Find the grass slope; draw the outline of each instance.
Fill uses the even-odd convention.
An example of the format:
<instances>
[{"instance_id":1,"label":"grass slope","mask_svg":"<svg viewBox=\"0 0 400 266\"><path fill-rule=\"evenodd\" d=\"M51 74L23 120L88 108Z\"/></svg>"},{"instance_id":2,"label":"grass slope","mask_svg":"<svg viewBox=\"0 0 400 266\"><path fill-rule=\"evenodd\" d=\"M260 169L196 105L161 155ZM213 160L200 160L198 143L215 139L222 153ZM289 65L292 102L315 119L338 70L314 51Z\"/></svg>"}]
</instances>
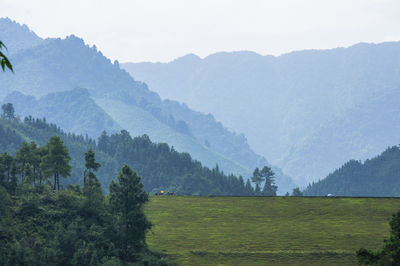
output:
<instances>
[{"instance_id":1,"label":"grass slope","mask_svg":"<svg viewBox=\"0 0 400 266\"><path fill-rule=\"evenodd\" d=\"M340 265L356 265L355 251L361 247L376 249L382 246L382 240L389 235L389 221L392 214L400 208L400 199L390 198L338 198L276 197L270 198L260 197L172 197L153 196L146 207L146 214L154 226L148 236L148 243L151 249L167 253L178 265Z\"/></svg>"}]
</instances>

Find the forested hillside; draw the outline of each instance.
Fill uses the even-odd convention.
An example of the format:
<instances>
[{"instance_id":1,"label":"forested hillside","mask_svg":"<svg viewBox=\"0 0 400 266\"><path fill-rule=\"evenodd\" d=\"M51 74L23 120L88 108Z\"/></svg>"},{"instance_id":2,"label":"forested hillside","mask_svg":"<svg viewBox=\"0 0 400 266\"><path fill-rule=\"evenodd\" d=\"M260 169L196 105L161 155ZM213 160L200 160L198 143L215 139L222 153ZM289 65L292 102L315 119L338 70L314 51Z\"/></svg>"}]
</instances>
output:
<instances>
[{"instance_id":1,"label":"forested hillside","mask_svg":"<svg viewBox=\"0 0 400 266\"><path fill-rule=\"evenodd\" d=\"M70 178L61 181L61 185L74 184L82 184L85 166L83 160L85 152L91 149L95 152L97 160L102 166L97 174L103 188L107 188L112 179L116 177L119 170L125 164L130 165L142 178L145 190L151 192L162 190L171 191L179 194L192 195L252 195L254 191L249 182L245 183L242 177L238 177L231 175L227 176L217 167L213 169L203 167L201 163L192 159L188 153L181 153L164 143L153 143L147 135L132 138L126 130L122 130L120 133L109 135L105 132L99 137L97 145L93 139L69 133L65 133L54 124L48 124L45 120L28 117L21 122L4 118L0 118L0 152L7 152L12 154L18 150L22 143L34 141L39 146L45 145L52 136L56 135L60 136L67 148L71 157L72 172Z\"/></svg>"},{"instance_id":2,"label":"forested hillside","mask_svg":"<svg viewBox=\"0 0 400 266\"><path fill-rule=\"evenodd\" d=\"M354 160L350 160L341 167L320 181L311 184L304 190L304 195L311 196L323 196L329 194L340 196L357 196L400 197L400 146L393 146L384 151L383 153L376 157L363 162Z\"/></svg>"},{"instance_id":3,"label":"forested hillside","mask_svg":"<svg viewBox=\"0 0 400 266\"><path fill-rule=\"evenodd\" d=\"M228 128L245 134L251 147L257 152L265 156L271 163L280 167L298 182L304 185L312 180L325 177L329 172L352 158L364 160L399 142L399 115L387 116L388 113L399 113L399 105L392 105L390 98L400 98L400 42L388 42L377 44L362 43L346 48L339 48L328 50L310 50L294 52L278 56L264 56L251 52L221 52L202 58L192 55L188 55L167 63L128 63L120 65L136 78L144 81L162 97L180 101L197 111L209 111ZM390 93L390 96L377 102L377 98ZM355 119L354 112L362 116L361 120ZM373 114L368 120L363 118ZM389 127L392 130L381 130Z\"/></svg>"},{"instance_id":4,"label":"forested hillside","mask_svg":"<svg viewBox=\"0 0 400 266\"><path fill-rule=\"evenodd\" d=\"M155 93L149 90L146 84L135 80L125 71L120 69L118 61L111 63L95 46L90 47L81 39L71 35L65 39L40 39L25 26L21 26L7 19L1 19L0 24L7 26L8 30L0 33L0 38L9 41L12 48L16 42L12 40L15 32L25 37L24 41L28 42L32 39L32 43L10 54L16 74L4 73L0 77L1 90L0 97L16 101L17 110L22 115L32 114L47 118L49 122L57 123L65 130L97 138L103 129L113 133L116 129L124 128L130 132L132 136L147 134L155 142L165 142L173 146L180 152L188 152L197 160L210 168L218 164L225 172L249 176L254 168L268 164L265 158L256 154L249 146L244 135L230 132L210 114L206 115L192 110L183 104L172 101L164 101ZM283 175L279 169L274 168L278 175L277 182L283 193L291 189L294 185L290 178ZM30 107L20 105L22 96L14 91L36 98ZM61 100L68 94L69 101ZM74 91L64 95L59 92ZM87 92L76 88L85 88ZM14 27L8 27L10 22Z\"/></svg>"},{"instance_id":5,"label":"forested hillside","mask_svg":"<svg viewBox=\"0 0 400 266\"><path fill-rule=\"evenodd\" d=\"M85 89L73 89L73 90L49 94L38 99L32 96L28 96L16 91L8 95L4 100L5 103L12 103L20 116L23 117L31 115L31 116L41 118L45 117L48 121L57 123L59 127L68 132L72 132L85 135L92 137L98 136L103 130L107 129L110 134L118 131L122 128L101 108L100 108L90 96L89 92Z\"/></svg>"}]
</instances>

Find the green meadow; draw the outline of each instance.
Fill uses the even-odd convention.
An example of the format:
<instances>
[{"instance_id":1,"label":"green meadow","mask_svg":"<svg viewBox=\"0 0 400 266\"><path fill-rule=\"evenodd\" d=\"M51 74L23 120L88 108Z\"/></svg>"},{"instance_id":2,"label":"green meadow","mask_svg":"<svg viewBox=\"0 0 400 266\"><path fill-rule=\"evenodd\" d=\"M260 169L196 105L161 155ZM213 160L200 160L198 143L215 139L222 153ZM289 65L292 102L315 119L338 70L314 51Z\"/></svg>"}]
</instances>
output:
<instances>
[{"instance_id":1,"label":"green meadow","mask_svg":"<svg viewBox=\"0 0 400 266\"><path fill-rule=\"evenodd\" d=\"M148 245L153 250L168 254L172 261L179 265L345 265L356 265L355 251L361 247L376 249L381 247L384 239L389 235L389 221L393 213L400 209L400 198L353 198L289 197L214 197L180 196L152 196L145 209L147 216L154 226L147 236Z\"/></svg>"}]
</instances>

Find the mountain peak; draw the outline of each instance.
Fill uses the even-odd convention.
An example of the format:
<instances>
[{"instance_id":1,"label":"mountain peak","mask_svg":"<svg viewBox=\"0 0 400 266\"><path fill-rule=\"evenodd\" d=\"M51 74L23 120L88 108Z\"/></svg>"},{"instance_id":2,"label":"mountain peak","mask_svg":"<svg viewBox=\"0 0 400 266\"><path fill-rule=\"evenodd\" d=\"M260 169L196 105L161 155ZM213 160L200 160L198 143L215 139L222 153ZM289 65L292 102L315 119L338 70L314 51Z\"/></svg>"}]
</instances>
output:
<instances>
[{"instance_id":1,"label":"mountain peak","mask_svg":"<svg viewBox=\"0 0 400 266\"><path fill-rule=\"evenodd\" d=\"M33 31L31 31L27 25L19 23L7 17L5 18L0 18L0 40L7 46L9 54L14 54L19 51L33 47L40 43L42 39L36 35Z\"/></svg>"},{"instance_id":2,"label":"mountain peak","mask_svg":"<svg viewBox=\"0 0 400 266\"><path fill-rule=\"evenodd\" d=\"M188 54L181 57L179 57L172 61L173 62L178 62L191 63L203 60L200 57L195 54L191 53Z\"/></svg>"}]
</instances>

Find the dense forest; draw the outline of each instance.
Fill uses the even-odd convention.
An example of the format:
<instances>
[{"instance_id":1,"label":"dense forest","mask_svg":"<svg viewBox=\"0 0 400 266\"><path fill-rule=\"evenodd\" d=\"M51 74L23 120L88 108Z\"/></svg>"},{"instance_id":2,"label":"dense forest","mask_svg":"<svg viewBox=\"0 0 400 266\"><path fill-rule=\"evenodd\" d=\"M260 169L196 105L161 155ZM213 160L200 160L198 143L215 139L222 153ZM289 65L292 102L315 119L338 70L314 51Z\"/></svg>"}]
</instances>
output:
<instances>
[{"instance_id":1,"label":"dense forest","mask_svg":"<svg viewBox=\"0 0 400 266\"><path fill-rule=\"evenodd\" d=\"M317 182L311 184L305 189L304 194L308 196L321 196L329 194L344 196L392 196L396 197L400 196L400 145L387 148L383 153L376 157L362 162L354 160L351 160L325 178Z\"/></svg>"},{"instance_id":2,"label":"dense forest","mask_svg":"<svg viewBox=\"0 0 400 266\"><path fill-rule=\"evenodd\" d=\"M82 184L82 177L85 167L81 159L86 150L92 149L97 155L98 161L102 166L98 173L100 183L106 188L122 166L126 164L131 166L141 176L145 191L153 193L162 190L169 191L183 195L276 195L275 176L269 167L264 167L264 173L268 168L268 181L264 176L252 178L260 189L254 189L250 181L245 182L242 176L226 175L219 169L218 165L212 169L203 166L200 162L193 160L189 154L177 152L174 148L164 143L153 143L147 135L132 138L126 130L109 135L104 131L97 141L88 137L64 132L54 124L47 123L45 119L40 119L27 116L22 123L13 113L9 114L3 109L3 115L0 119L0 152L17 153L26 145L33 141L39 146L44 146L52 136L60 136L67 148L71 157L71 177L65 180L61 179L60 184L65 186L69 184Z\"/></svg>"},{"instance_id":3,"label":"dense forest","mask_svg":"<svg viewBox=\"0 0 400 266\"><path fill-rule=\"evenodd\" d=\"M144 190L139 176L127 165L123 166L116 180L110 183L108 197L104 196L101 186L95 174L101 165L96 161L94 152L90 150L85 153L85 161L84 184L82 188L78 185L69 185L64 190L59 183L61 177L67 179L71 174L70 156L59 136L53 136L45 146L38 148L34 142L23 144L14 157L4 152L0 157L0 265L138 265L167 265L166 259L152 252L147 248L145 239L146 233L152 226L145 216L143 210L143 204L148 201L148 195Z\"/></svg>"}]
</instances>

